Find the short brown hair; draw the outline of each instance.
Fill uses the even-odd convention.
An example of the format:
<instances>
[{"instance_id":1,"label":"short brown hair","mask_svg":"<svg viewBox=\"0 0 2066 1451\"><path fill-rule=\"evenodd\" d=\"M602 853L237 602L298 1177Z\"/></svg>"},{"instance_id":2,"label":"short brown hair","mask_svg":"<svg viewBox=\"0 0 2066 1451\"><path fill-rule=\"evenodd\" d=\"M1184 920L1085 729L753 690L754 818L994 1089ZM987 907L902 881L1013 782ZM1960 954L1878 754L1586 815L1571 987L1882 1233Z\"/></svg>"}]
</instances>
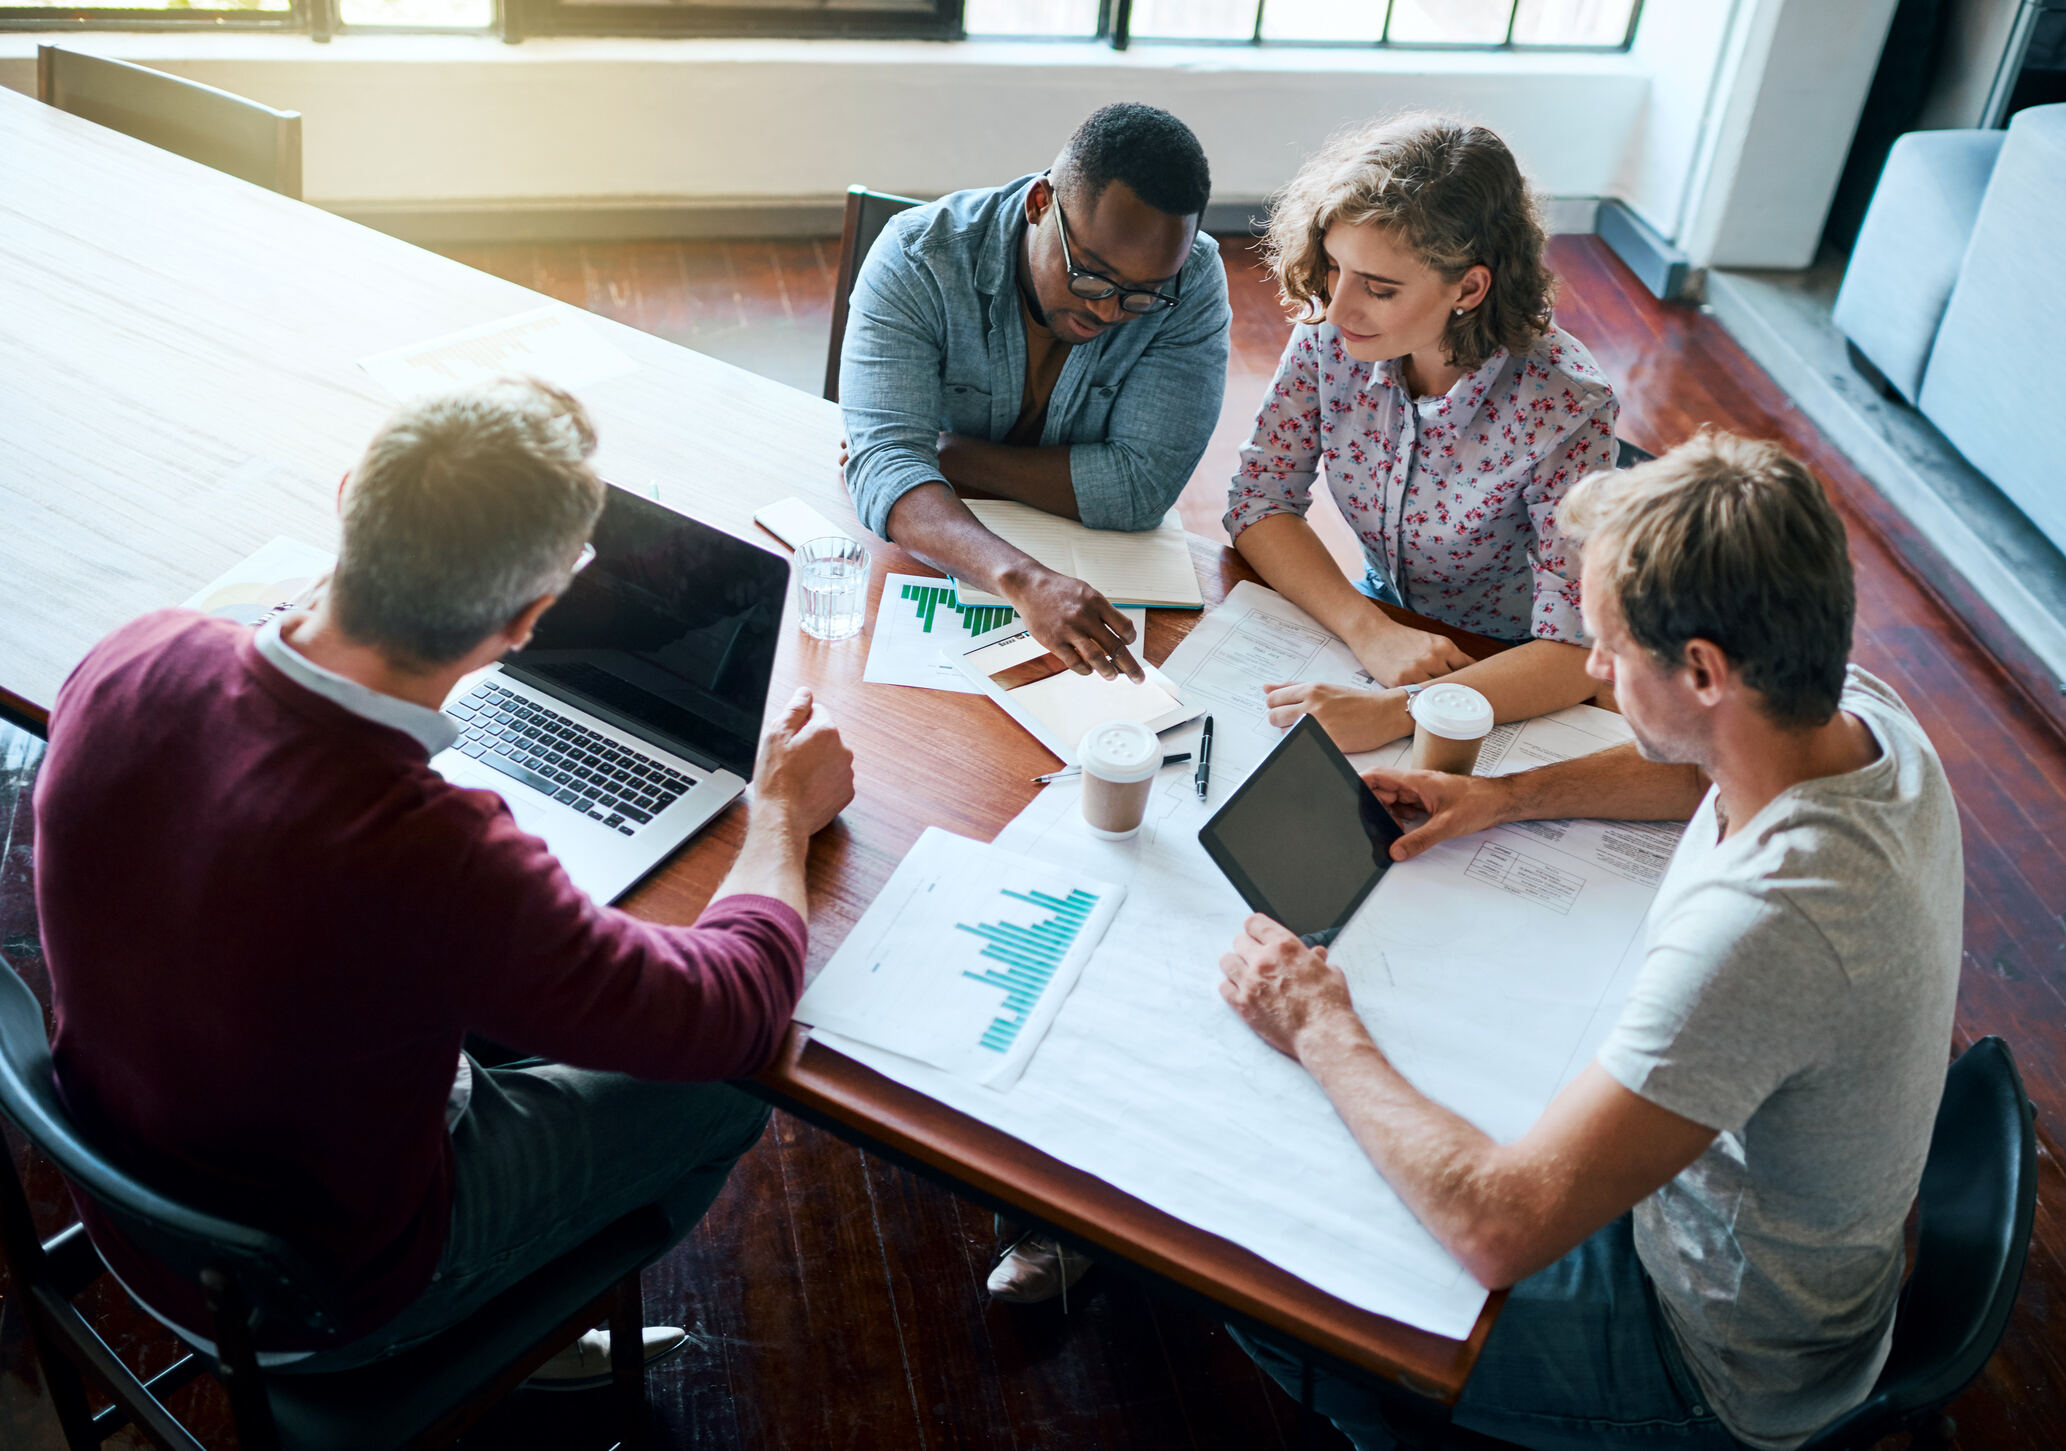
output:
<instances>
[{"instance_id":1,"label":"short brown hair","mask_svg":"<svg viewBox=\"0 0 2066 1451\"><path fill-rule=\"evenodd\" d=\"M1633 639L1664 667L1681 665L1688 640L1703 638L1721 649L1761 698L1768 717L1792 729L1825 724L1837 710L1850 650L1855 611L1854 581L1844 525L1821 486L1801 463L1772 443L1706 430L1666 454L1628 470L1597 473L1581 481L1564 499L1560 524L1566 534L1588 542L1596 577L1612 593Z\"/></svg>"},{"instance_id":2,"label":"short brown hair","mask_svg":"<svg viewBox=\"0 0 2066 1451\"><path fill-rule=\"evenodd\" d=\"M531 378L505 378L476 388L424 399L402 408L377 434L349 479L342 501L343 541L328 597L339 626L354 640L380 649L404 665L435 666L462 658L536 599L564 588L573 556L592 530L604 504L604 485L589 463L597 438L584 408L571 394Z\"/></svg>"},{"instance_id":3,"label":"short brown hair","mask_svg":"<svg viewBox=\"0 0 2066 1451\"><path fill-rule=\"evenodd\" d=\"M1472 265L1483 264L1491 273L1491 288L1481 305L1449 320L1443 342L1446 357L1456 366L1474 370L1500 348L1519 354L1551 328L1555 279L1543 260L1546 239L1537 204L1506 144L1490 129L1427 114L1407 114L1339 133L1308 160L1273 199L1263 249L1284 301L1302 320L1317 321L1330 301L1325 235L1334 224L1374 224L1395 231L1422 261L1449 282L1458 281Z\"/></svg>"}]
</instances>

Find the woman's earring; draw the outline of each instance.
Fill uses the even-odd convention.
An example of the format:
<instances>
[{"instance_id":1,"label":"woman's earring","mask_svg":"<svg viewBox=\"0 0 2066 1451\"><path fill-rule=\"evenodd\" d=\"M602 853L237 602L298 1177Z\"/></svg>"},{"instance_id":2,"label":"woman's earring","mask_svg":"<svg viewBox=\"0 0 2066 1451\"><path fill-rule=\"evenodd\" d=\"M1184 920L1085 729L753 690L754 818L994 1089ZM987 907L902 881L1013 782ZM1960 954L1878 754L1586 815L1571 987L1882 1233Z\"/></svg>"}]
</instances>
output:
<instances>
[{"instance_id":1,"label":"woman's earring","mask_svg":"<svg viewBox=\"0 0 2066 1451\"><path fill-rule=\"evenodd\" d=\"M1460 307L1453 309L1453 316L1459 317L1463 315L1464 309Z\"/></svg>"}]
</instances>

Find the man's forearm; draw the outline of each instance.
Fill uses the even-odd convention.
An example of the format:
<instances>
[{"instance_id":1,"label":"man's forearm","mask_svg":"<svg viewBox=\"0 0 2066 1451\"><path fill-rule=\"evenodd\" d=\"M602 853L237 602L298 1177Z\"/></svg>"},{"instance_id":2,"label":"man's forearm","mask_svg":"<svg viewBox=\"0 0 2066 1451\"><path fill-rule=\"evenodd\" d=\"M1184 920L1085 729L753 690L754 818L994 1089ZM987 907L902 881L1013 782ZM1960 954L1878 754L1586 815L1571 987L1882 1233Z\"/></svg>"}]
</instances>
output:
<instances>
[{"instance_id":1,"label":"man's forearm","mask_svg":"<svg viewBox=\"0 0 2066 1451\"><path fill-rule=\"evenodd\" d=\"M783 901L807 921L809 916L805 877L809 838L784 801L753 800L746 837L733 867L714 894L713 901L731 895L760 895Z\"/></svg>"},{"instance_id":2,"label":"man's forearm","mask_svg":"<svg viewBox=\"0 0 2066 1451\"><path fill-rule=\"evenodd\" d=\"M1582 817L1631 820L1685 820L1690 818L1708 788L1708 781L1695 766L1651 762L1630 742L1582 757L1497 778L1502 794L1498 816L1503 821Z\"/></svg>"},{"instance_id":3,"label":"man's forearm","mask_svg":"<svg viewBox=\"0 0 2066 1451\"><path fill-rule=\"evenodd\" d=\"M1013 446L949 434L941 437L938 454L939 469L948 482L1032 505L1046 512L1071 519L1081 518L1072 479L1069 446Z\"/></svg>"},{"instance_id":4,"label":"man's forearm","mask_svg":"<svg viewBox=\"0 0 2066 1451\"><path fill-rule=\"evenodd\" d=\"M1464 1119L1421 1094L1391 1064L1355 1017L1346 1014L1314 1023L1297 1041L1298 1057L1324 1091L1370 1161L1419 1220L1481 1283L1499 1277L1503 1267L1488 1252L1509 1209L1492 1167L1499 1144Z\"/></svg>"},{"instance_id":5,"label":"man's forearm","mask_svg":"<svg viewBox=\"0 0 2066 1451\"><path fill-rule=\"evenodd\" d=\"M1014 577L1037 565L1029 556L985 527L945 483L924 485L902 495L890 509L887 534L895 543L927 564L989 592L1003 595Z\"/></svg>"}]
</instances>

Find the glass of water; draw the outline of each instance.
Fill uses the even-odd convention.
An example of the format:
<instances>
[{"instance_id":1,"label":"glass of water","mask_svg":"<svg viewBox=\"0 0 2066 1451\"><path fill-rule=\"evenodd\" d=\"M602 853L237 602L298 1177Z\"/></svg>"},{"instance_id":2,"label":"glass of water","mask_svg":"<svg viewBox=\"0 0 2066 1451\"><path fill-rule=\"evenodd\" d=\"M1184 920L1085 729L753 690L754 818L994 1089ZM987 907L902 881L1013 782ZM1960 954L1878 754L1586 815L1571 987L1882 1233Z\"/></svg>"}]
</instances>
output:
<instances>
[{"instance_id":1,"label":"glass of water","mask_svg":"<svg viewBox=\"0 0 2066 1451\"><path fill-rule=\"evenodd\" d=\"M819 639L836 640L858 635L863 625L871 562L865 547L841 535L808 540L796 550L795 563L801 626L806 633Z\"/></svg>"}]
</instances>

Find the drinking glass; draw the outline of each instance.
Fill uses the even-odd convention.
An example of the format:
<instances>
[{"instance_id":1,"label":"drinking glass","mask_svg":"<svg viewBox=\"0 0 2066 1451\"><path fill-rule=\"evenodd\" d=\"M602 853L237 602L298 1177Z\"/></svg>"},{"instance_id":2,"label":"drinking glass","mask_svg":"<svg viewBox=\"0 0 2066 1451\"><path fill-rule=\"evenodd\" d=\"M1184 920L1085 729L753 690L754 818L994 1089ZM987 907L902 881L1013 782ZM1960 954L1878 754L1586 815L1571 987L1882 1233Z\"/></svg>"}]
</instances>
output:
<instances>
[{"instance_id":1,"label":"drinking glass","mask_svg":"<svg viewBox=\"0 0 2066 1451\"><path fill-rule=\"evenodd\" d=\"M869 553L858 543L841 535L808 540L796 550L795 563L801 625L805 633L824 640L839 640L859 634L863 624L870 569Z\"/></svg>"}]
</instances>

